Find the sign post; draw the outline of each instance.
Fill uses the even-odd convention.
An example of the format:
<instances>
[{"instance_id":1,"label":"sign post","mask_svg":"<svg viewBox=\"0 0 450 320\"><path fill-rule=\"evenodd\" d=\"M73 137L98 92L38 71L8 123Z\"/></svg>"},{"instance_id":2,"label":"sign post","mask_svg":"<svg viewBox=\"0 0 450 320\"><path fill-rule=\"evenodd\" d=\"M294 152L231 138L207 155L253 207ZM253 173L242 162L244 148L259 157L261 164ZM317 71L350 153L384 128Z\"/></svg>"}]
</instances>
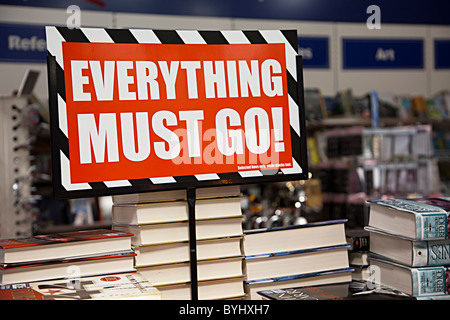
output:
<instances>
[{"instance_id":1,"label":"sign post","mask_svg":"<svg viewBox=\"0 0 450 320\"><path fill-rule=\"evenodd\" d=\"M292 30L232 31L202 31L82 28L46 27L48 58L54 197L60 199L179 189L186 189L189 211L190 243L191 257L192 299L198 298L196 264L195 219L195 188L233 184L256 183L307 179L307 163L301 59L298 55L297 32Z\"/></svg>"}]
</instances>

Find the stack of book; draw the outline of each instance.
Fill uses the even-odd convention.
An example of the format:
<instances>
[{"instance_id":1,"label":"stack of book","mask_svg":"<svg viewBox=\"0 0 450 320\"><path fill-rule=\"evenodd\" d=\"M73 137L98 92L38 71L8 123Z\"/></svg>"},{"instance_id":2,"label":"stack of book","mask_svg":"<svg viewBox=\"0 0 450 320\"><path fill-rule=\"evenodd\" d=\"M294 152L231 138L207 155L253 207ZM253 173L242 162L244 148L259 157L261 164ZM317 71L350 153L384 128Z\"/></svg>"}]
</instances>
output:
<instances>
[{"instance_id":1,"label":"stack of book","mask_svg":"<svg viewBox=\"0 0 450 320\"><path fill-rule=\"evenodd\" d=\"M450 299L450 285L448 281L450 274L450 252L449 225L450 198L425 198L423 199L399 199L375 200L370 202L370 209L369 224L366 228L370 233L370 262L372 275L370 280L404 292L418 299Z\"/></svg>"},{"instance_id":2,"label":"stack of book","mask_svg":"<svg viewBox=\"0 0 450 320\"><path fill-rule=\"evenodd\" d=\"M171 190L132 195L113 196L113 229L133 233L132 244L136 254L135 261L135 268L154 285L162 293L162 299L191 299L191 272L189 234L189 219L188 204L186 200L186 190ZM240 242L243 235L242 224L241 195L239 186L226 186L224 187L200 188L196 191L195 213L197 258L198 298L202 300L213 299L237 298L244 296L243 281L242 256Z\"/></svg>"},{"instance_id":3,"label":"stack of book","mask_svg":"<svg viewBox=\"0 0 450 320\"><path fill-rule=\"evenodd\" d=\"M38 235L31 237L0 240L0 285L4 285L67 278L76 279L81 277L117 273L131 272L135 271L133 262L135 254L131 247L131 240L132 234L124 232L105 229L89 230L43 235Z\"/></svg>"},{"instance_id":4,"label":"stack of book","mask_svg":"<svg viewBox=\"0 0 450 320\"><path fill-rule=\"evenodd\" d=\"M247 298L253 300L262 299L257 293L258 291L301 286L325 284L350 281L353 269L349 267L348 253L349 243L347 245L344 225L347 220L334 220L284 227L245 231L242 243L242 249L245 256L244 261L244 272L247 278L244 284Z\"/></svg>"}]
</instances>

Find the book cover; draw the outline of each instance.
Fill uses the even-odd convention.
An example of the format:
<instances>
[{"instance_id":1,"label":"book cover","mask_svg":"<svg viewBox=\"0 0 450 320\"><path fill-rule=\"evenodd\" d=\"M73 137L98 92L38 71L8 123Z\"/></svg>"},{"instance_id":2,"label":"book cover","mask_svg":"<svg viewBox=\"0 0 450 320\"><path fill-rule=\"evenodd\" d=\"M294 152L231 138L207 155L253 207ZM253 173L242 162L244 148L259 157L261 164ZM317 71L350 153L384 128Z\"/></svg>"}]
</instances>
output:
<instances>
[{"instance_id":1,"label":"book cover","mask_svg":"<svg viewBox=\"0 0 450 320\"><path fill-rule=\"evenodd\" d=\"M119 300L130 299L134 299L157 300L161 298L161 294L150 282L137 272L132 273L111 274L88 277L75 278L71 279L63 279L48 281L41 281L29 283L0 286L0 300L104 300L115 299Z\"/></svg>"},{"instance_id":2,"label":"book cover","mask_svg":"<svg viewBox=\"0 0 450 320\"><path fill-rule=\"evenodd\" d=\"M293 287L328 284L335 283L348 282L352 280L352 276L353 268L343 268L343 269L323 271L324 272L314 272L310 273L293 275L284 277L274 277L265 279L253 280L245 280L244 285L248 299L255 300L261 300L262 296L257 293L258 291L279 289Z\"/></svg>"},{"instance_id":3,"label":"book cover","mask_svg":"<svg viewBox=\"0 0 450 320\"><path fill-rule=\"evenodd\" d=\"M29 283L20 283L18 284L0 285L0 300L45 300L43 294L40 293L32 289Z\"/></svg>"},{"instance_id":4,"label":"book cover","mask_svg":"<svg viewBox=\"0 0 450 320\"><path fill-rule=\"evenodd\" d=\"M290 251L308 249L338 245L346 243L345 233L345 229L344 225L347 220L329 220L300 225L277 227L266 229L259 229L245 230L242 245L244 255L249 256L260 254L269 254L275 252Z\"/></svg>"},{"instance_id":5,"label":"book cover","mask_svg":"<svg viewBox=\"0 0 450 320\"><path fill-rule=\"evenodd\" d=\"M363 280L353 280L350 282L313 286L297 287L259 291L258 294L270 300L378 300L382 299L385 300L414 300L414 297L389 287L377 284L373 284Z\"/></svg>"}]
</instances>

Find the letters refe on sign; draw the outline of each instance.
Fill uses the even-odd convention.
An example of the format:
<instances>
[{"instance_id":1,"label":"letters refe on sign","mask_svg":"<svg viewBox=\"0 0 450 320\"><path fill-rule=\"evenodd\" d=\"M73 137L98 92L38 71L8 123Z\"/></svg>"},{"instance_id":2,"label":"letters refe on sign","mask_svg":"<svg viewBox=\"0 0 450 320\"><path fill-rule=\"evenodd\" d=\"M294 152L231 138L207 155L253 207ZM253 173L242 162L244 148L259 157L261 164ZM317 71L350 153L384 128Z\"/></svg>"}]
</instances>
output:
<instances>
[{"instance_id":1,"label":"letters refe on sign","mask_svg":"<svg viewBox=\"0 0 450 320\"><path fill-rule=\"evenodd\" d=\"M66 106L70 159L70 170L72 183L99 181L231 172L292 167L285 49L284 44L254 44L214 45L192 44L179 45L87 43L63 42L64 72L66 88Z\"/></svg>"}]
</instances>

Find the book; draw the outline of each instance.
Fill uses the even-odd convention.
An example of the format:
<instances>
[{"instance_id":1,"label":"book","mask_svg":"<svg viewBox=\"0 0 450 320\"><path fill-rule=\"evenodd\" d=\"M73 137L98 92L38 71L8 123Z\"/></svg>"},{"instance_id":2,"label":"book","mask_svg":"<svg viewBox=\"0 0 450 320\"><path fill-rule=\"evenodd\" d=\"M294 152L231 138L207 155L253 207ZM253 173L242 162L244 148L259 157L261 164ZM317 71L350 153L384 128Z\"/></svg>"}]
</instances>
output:
<instances>
[{"instance_id":1,"label":"book","mask_svg":"<svg viewBox=\"0 0 450 320\"><path fill-rule=\"evenodd\" d=\"M5 264L67 258L85 255L102 254L109 252L124 250L129 250L131 247L131 240L132 234L127 232L105 229L96 229L94 230L78 231L41 235L37 235L32 237L22 238L4 239L0 240L0 264Z\"/></svg>"},{"instance_id":2,"label":"book","mask_svg":"<svg viewBox=\"0 0 450 320\"><path fill-rule=\"evenodd\" d=\"M242 251L245 256L300 250L332 246L345 244L346 240L344 224L347 220L331 220L329 221L323 221L300 225L281 227L277 227L269 229L263 229L245 230L242 245Z\"/></svg>"},{"instance_id":3,"label":"book","mask_svg":"<svg viewBox=\"0 0 450 320\"><path fill-rule=\"evenodd\" d=\"M415 267L416 268L410 267L390 261L371 256L370 260L371 268L373 267L377 268L379 273L378 278L378 283L398 290L415 297L425 297L442 296L446 295L450 298L450 284L447 280L450 275L450 268L445 266Z\"/></svg>"},{"instance_id":4,"label":"book","mask_svg":"<svg viewBox=\"0 0 450 320\"><path fill-rule=\"evenodd\" d=\"M415 96L411 98L411 103L413 114L415 117L422 118L426 118L427 116L427 105L424 97L422 96Z\"/></svg>"},{"instance_id":5,"label":"book","mask_svg":"<svg viewBox=\"0 0 450 320\"><path fill-rule=\"evenodd\" d=\"M269 300L382 300L413 300L415 298L397 290L377 284L378 285L372 285L363 280L352 280L351 282L337 283L333 284L297 287L259 291L258 294Z\"/></svg>"},{"instance_id":6,"label":"book","mask_svg":"<svg viewBox=\"0 0 450 320\"><path fill-rule=\"evenodd\" d=\"M370 270L370 266L362 266L354 265L350 264L350 267L354 269L353 273L352 274L352 280L369 280L372 275Z\"/></svg>"},{"instance_id":7,"label":"book","mask_svg":"<svg viewBox=\"0 0 450 320\"><path fill-rule=\"evenodd\" d=\"M349 262L350 266L354 267L357 266L362 267L367 266L369 265L368 258L369 252L367 251L361 251L357 252L349 251L348 254L349 258Z\"/></svg>"},{"instance_id":8,"label":"book","mask_svg":"<svg viewBox=\"0 0 450 320\"><path fill-rule=\"evenodd\" d=\"M151 202L155 202L173 200L186 200L186 189L180 189L178 190L158 191L142 193L127 194L119 195L115 195L112 197L113 201L113 204L131 204ZM222 197L235 196L240 195L240 185L227 185L223 186L202 188L196 188L196 199L217 198Z\"/></svg>"},{"instance_id":9,"label":"book","mask_svg":"<svg viewBox=\"0 0 450 320\"><path fill-rule=\"evenodd\" d=\"M0 285L0 300L112 300L157 300L161 299L161 294L150 282L137 272L131 273L123 273L83 277L76 279L64 279L17 284L5 285Z\"/></svg>"},{"instance_id":10,"label":"book","mask_svg":"<svg viewBox=\"0 0 450 320\"><path fill-rule=\"evenodd\" d=\"M76 257L64 259L47 260L33 263L23 263L5 264L0 266L0 284L10 284L67 278L73 275L82 276L90 276L102 274L128 272L135 271L134 262L135 253L129 250L110 254Z\"/></svg>"},{"instance_id":11,"label":"book","mask_svg":"<svg viewBox=\"0 0 450 320\"><path fill-rule=\"evenodd\" d=\"M247 276L247 280L256 280L270 278L279 277L316 272L345 268L349 268L348 252L349 244L342 245L286 252L281 252L249 256L245 256L244 265L244 269Z\"/></svg>"},{"instance_id":12,"label":"book","mask_svg":"<svg viewBox=\"0 0 450 320\"><path fill-rule=\"evenodd\" d=\"M414 240L385 232L384 231L369 227L366 229L370 231L371 243L371 252L390 260L412 267L434 266L445 265L450 265L450 239L434 240Z\"/></svg>"},{"instance_id":13,"label":"book","mask_svg":"<svg viewBox=\"0 0 450 320\"><path fill-rule=\"evenodd\" d=\"M356 252L364 251L368 251L370 248L370 241L369 232L366 230L362 228L357 228L359 229L349 229L345 231L346 233L346 242L350 244L350 248L349 251Z\"/></svg>"},{"instance_id":14,"label":"book","mask_svg":"<svg viewBox=\"0 0 450 320\"><path fill-rule=\"evenodd\" d=\"M113 225L113 229L125 232L133 233L132 241L133 245L142 246L142 245L159 244L174 242L187 241L189 240L189 229L188 222L171 222L169 223L165 223L142 225ZM242 229L242 216L237 217L203 220L196 221L196 236L198 240L224 237L241 236L243 232Z\"/></svg>"},{"instance_id":15,"label":"book","mask_svg":"<svg viewBox=\"0 0 450 320\"><path fill-rule=\"evenodd\" d=\"M369 254L370 242L369 232L360 227L356 229L350 229L346 230L346 240L350 247L348 252L349 264L354 270L352 274L352 280L366 280L370 277L368 257Z\"/></svg>"},{"instance_id":16,"label":"book","mask_svg":"<svg viewBox=\"0 0 450 320\"><path fill-rule=\"evenodd\" d=\"M284 277L272 278L251 281L247 280L244 283L245 292L247 293L246 299L251 300L262 300L262 296L257 293L260 291L269 290L273 290L292 287L308 286L346 282L350 282L352 279L352 268L345 268L343 269L333 270L294 275Z\"/></svg>"},{"instance_id":17,"label":"book","mask_svg":"<svg viewBox=\"0 0 450 320\"><path fill-rule=\"evenodd\" d=\"M149 224L165 222L182 221L188 221L188 206L187 201L177 200L179 201L168 201L145 203L113 205L112 215L113 223L118 224ZM241 196L234 196L232 197L227 197L211 199L205 199L197 200L195 204L195 215L197 220L235 216L242 216L241 207Z\"/></svg>"},{"instance_id":18,"label":"book","mask_svg":"<svg viewBox=\"0 0 450 320\"><path fill-rule=\"evenodd\" d=\"M327 117L327 112L326 108L325 101L322 94L320 89L316 88L305 88L304 92L305 98L305 116L306 120L311 121L319 121Z\"/></svg>"},{"instance_id":19,"label":"book","mask_svg":"<svg viewBox=\"0 0 450 320\"><path fill-rule=\"evenodd\" d=\"M245 294L243 287L243 277L234 277L225 279L202 281L198 281L198 300L238 299L243 298ZM162 300L191 300L191 290L190 283L181 283L177 284L164 286L156 286L161 293Z\"/></svg>"},{"instance_id":20,"label":"book","mask_svg":"<svg viewBox=\"0 0 450 320\"><path fill-rule=\"evenodd\" d=\"M134 246L134 250L136 254L135 261L135 266L137 267L159 265L171 263L177 263L189 261L190 257L190 250L189 241L185 241L181 242L169 243L156 245ZM237 236L235 237L229 237L212 239L200 240L196 241L197 247L197 259L200 260L213 259L229 257L241 256L241 240L242 236Z\"/></svg>"},{"instance_id":21,"label":"book","mask_svg":"<svg viewBox=\"0 0 450 320\"><path fill-rule=\"evenodd\" d=\"M370 200L369 226L395 234L416 240L440 239L444 239L448 238L448 234L450 201L444 198L425 198L423 199L397 199L375 200Z\"/></svg>"},{"instance_id":22,"label":"book","mask_svg":"<svg viewBox=\"0 0 450 320\"><path fill-rule=\"evenodd\" d=\"M185 261L187 262L164 264L166 265L159 265L139 267L136 268L143 276L156 286L168 285L170 284L185 283L190 281L190 261ZM197 275L198 281L210 280L235 277L243 277L242 258L241 256L216 259L202 260L197 260Z\"/></svg>"}]
</instances>

